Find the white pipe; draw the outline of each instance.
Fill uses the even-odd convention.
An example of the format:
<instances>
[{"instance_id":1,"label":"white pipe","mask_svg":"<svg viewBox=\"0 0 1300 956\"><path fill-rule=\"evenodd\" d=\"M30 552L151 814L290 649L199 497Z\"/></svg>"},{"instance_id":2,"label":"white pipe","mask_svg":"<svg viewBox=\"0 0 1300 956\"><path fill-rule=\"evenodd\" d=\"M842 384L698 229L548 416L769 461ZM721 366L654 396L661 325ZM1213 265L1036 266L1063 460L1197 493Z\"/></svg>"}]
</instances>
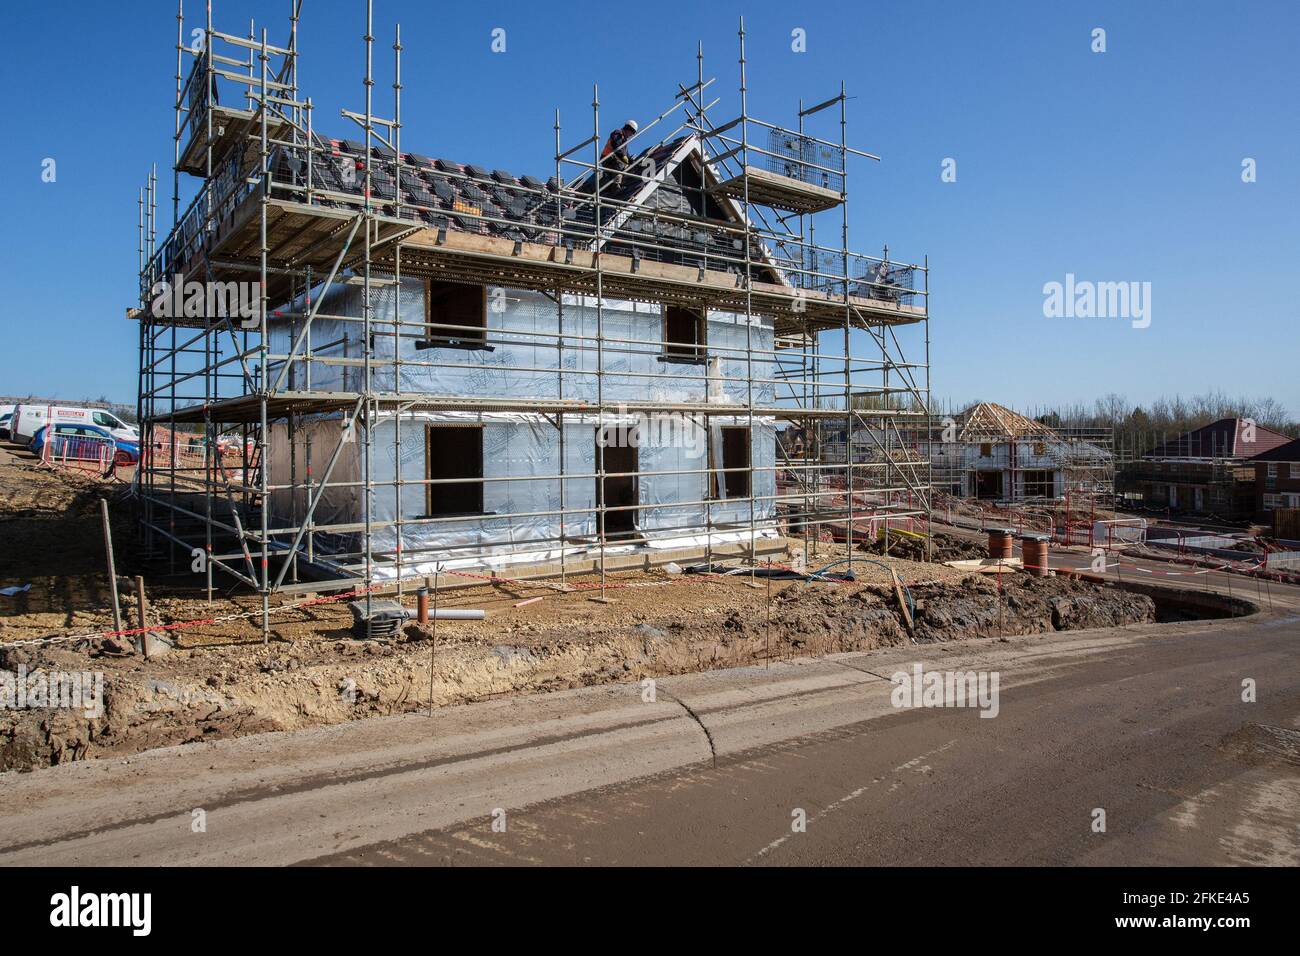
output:
<instances>
[{"instance_id":1,"label":"white pipe","mask_svg":"<svg viewBox=\"0 0 1300 956\"><path fill-rule=\"evenodd\" d=\"M440 608L435 611L431 610L429 614L430 619L451 620L484 620L486 611L479 609L450 609ZM407 617L414 619L418 611L414 609L406 609Z\"/></svg>"}]
</instances>

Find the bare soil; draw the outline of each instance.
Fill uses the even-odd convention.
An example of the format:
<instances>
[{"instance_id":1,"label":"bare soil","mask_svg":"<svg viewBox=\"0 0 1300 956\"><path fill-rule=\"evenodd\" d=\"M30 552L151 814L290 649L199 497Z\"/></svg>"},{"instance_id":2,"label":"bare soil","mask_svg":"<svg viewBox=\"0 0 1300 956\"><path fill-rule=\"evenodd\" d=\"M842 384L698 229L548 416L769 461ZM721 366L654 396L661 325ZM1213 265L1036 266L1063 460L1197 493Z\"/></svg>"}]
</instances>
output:
<instances>
[{"instance_id":1,"label":"bare soil","mask_svg":"<svg viewBox=\"0 0 1300 956\"><path fill-rule=\"evenodd\" d=\"M986 546L970 539L936 530L930 542L930 561L943 562L958 560L980 560L988 557L988 551ZM863 546L862 550L875 554L894 556L914 561L925 561L927 546L924 538L907 534L895 534L890 537L887 549L883 537Z\"/></svg>"},{"instance_id":2,"label":"bare soil","mask_svg":"<svg viewBox=\"0 0 1300 956\"><path fill-rule=\"evenodd\" d=\"M595 578L571 579L572 592L536 584L495 583L442 593L439 606L485 609L485 621L436 623L436 631L411 624L392 641L355 640L351 632L352 615L344 602L288 607L290 600L276 600L270 643L263 645L257 596L237 592L208 604L192 576L148 577L150 627L244 615L168 631L175 648L148 660L123 639L84 638L34 646L14 642L106 631L113 627L97 498L110 497L119 575L138 574L130 509L122 485L46 469L10 449L0 449L0 533L8 547L0 551L0 586L32 584L30 591L0 599L0 671L102 671L105 709L96 717L71 709L0 710L0 770L19 769L271 730L287 730L491 698L673 674L779 658L996 635L1032 634L1154 620L1154 604L1146 597L1076 581L1008 575L1003 582L893 556L854 560L855 581L842 583L651 572L610 575L603 602ZM891 569L904 581L915 607L915 632L908 634L893 588ZM843 548L823 545L803 559L814 568L848 556ZM137 623L138 610L123 581L122 604L127 627Z\"/></svg>"}]
</instances>

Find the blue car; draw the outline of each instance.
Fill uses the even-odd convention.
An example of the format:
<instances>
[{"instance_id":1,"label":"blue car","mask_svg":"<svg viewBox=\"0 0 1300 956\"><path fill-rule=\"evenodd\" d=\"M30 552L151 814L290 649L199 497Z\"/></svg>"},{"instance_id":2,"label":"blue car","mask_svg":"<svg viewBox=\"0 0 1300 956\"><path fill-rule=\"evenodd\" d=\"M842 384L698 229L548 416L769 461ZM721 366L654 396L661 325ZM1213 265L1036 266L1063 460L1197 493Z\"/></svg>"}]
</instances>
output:
<instances>
[{"instance_id":1,"label":"blue car","mask_svg":"<svg viewBox=\"0 0 1300 956\"><path fill-rule=\"evenodd\" d=\"M51 428L54 429L52 453L72 451L75 457L85 457L84 452L78 453L78 445L86 448L107 442L114 446L114 465L133 465L138 463L140 456L140 443L114 438L107 429L94 425L74 423L58 423L52 426L43 426L36 431L28 448L39 457L43 452ZM78 439L87 440L81 443Z\"/></svg>"}]
</instances>

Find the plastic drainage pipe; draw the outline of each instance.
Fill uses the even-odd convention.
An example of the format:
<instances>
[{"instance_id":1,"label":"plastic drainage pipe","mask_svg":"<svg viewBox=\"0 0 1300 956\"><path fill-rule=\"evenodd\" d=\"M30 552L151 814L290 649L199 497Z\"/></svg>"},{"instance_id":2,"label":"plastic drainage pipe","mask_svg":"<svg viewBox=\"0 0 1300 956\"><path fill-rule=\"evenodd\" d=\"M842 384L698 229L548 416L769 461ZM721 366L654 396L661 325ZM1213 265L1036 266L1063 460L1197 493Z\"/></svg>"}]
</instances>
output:
<instances>
[{"instance_id":1,"label":"plastic drainage pipe","mask_svg":"<svg viewBox=\"0 0 1300 956\"><path fill-rule=\"evenodd\" d=\"M429 612L428 617L439 620L484 620L486 611L479 609L448 609L440 608L435 611ZM407 608L407 617L415 617L418 612Z\"/></svg>"},{"instance_id":2,"label":"plastic drainage pipe","mask_svg":"<svg viewBox=\"0 0 1300 956\"><path fill-rule=\"evenodd\" d=\"M463 609L448 609L440 608L430 614L434 619L449 620L481 620L485 618L485 610Z\"/></svg>"}]
</instances>

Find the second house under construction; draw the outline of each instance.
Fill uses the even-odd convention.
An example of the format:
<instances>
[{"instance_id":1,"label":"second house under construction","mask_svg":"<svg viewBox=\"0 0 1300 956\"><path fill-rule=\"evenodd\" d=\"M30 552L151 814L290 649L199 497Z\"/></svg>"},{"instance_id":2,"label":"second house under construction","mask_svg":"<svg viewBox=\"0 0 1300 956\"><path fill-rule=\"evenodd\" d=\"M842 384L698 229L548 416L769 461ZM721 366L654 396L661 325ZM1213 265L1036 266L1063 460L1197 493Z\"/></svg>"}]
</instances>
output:
<instances>
[{"instance_id":1,"label":"second house under construction","mask_svg":"<svg viewBox=\"0 0 1300 956\"><path fill-rule=\"evenodd\" d=\"M141 471L142 527L153 546L182 557L202 548L215 567L268 596L279 591L368 586L443 572L531 577L599 572L672 560L759 559L783 550L785 533L829 524L850 542L862 516L929 517L929 457L903 438L929 419L928 267L849 251L848 179L850 163L877 158L847 146L846 93L797 110L792 130L750 116L742 23L738 113L715 123L714 85L697 54L695 76L628 144L629 165L609 159L598 94L576 144L566 145L556 112L554 168L538 179L410 152L402 125L401 28L393 35L391 116L376 111L373 30L367 9L363 108L339 111L356 138L326 138L297 86L298 8L283 45L215 30L209 4L200 44L189 47L187 23L178 13L173 225L159 240L154 176L141 202L140 408L147 452ZM819 420L844 420L847 409L864 444L837 461L787 454L786 429L812 435ZM239 301L240 282L255 290L250 309L212 307ZM849 397L865 390L881 398L875 408L857 408ZM182 208L188 180L198 193Z\"/></svg>"},{"instance_id":2,"label":"second house under construction","mask_svg":"<svg viewBox=\"0 0 1300 956\"><path fill-rule=\"evenodd\" d=\"M1113 506L1115 475L1112 432L1108 429L1046 424L994 403L982 402L971 405L958 415L935 419L933 427L936 433L932 446L934 488L955 498L988 501L1006 505L1051 503L1071 499L1077 504L1093 499L1105 509Z\"/></svg>"}]
</instances>

